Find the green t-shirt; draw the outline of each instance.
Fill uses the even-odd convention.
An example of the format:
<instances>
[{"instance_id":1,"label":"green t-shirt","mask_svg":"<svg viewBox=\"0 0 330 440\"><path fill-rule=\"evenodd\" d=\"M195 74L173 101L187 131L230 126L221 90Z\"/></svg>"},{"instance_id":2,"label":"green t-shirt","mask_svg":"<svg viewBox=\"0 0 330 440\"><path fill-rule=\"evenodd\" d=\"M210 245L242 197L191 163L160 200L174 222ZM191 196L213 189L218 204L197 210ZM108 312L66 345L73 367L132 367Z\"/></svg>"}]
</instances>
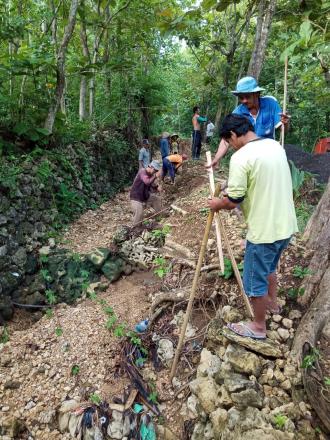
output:
<instances>
[{"instance_id":1,"label":"green t-shirt","mask_svg":"<svg viewBox=\"0 0 330 440\"><path fill-rule=\"evenodd\" d=\"M279 143L271 139L259 139L248 143L231 156L228 186L228 198L237 202L243 200L242 208L248 227L247 240L253 243L269 243L288 238L298 230L293 198L291 175L285 151Z\"/></svg>"}]
</instances>

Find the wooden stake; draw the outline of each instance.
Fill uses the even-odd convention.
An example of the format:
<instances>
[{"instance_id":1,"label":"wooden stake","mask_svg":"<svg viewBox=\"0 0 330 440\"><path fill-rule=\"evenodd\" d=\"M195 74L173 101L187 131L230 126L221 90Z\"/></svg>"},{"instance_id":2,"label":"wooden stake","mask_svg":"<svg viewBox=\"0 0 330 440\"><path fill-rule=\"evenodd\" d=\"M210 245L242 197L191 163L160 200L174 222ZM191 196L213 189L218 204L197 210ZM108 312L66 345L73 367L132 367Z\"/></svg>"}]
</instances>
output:
<instances>
[{"instance_id":1,"label":"wooden stake","mask_svg":"<svg viewBox=\"0 0 330 440\"><path fill-rule=\"evenodd\" d=\"M215 213L214 217L216 221L215 225L216 231L217 246L220 268L223 275L224 272L224 260L222 246L221 234L219 226L217 219L219 215L218 213ZM211 165L212 160L210 151L206 152L207 165L210 166L209 171L209 177L210 193L211 197L213 197L215 189L214 176L213 169Z\"/></svg>"},{"instance_id":2,"label":"wooden stake","mask_svg":"<svg viewBox=\"0 0 330 440\"><path fill-rule=\"evenodd\" d=\"M286 114L287 94L287 87L288 67L288 58L286 55L285 60L284 79L284 87L283 104L283 108L282 110L284 114ZM283 148L284 146L285 129L284 124L282 124L281 129L281 144Z\"/></svg>"},{"instance_id":3,"label":"wooden stake","mask_svg":"<svg viewBox=\"0 0 330 440\"><path fill-rule=\"evenodd\" d=\"M188 322L191 312L197 288L200 271L203 261L206 249L207 243L213 220L214 216L214 213L211 209L208 216L199 256L195 272L191 291L188 303L184 320L181 329L178 344L172 365L170 376L171 382L175 374L179 358L183 344L187 326ZM217 197L220 194L221 188L218 184L213 195Z\"/></svg>"},{"instance_id":4,"label":"wooden stake","mask_svg":"<svg viewBox=\"0 0 330 440\"><path fill-rule=\"evenodd\" d=\"M240 293L246 308L248 316L253 319L254 316L252 308L248 298L245 292L241 277L233 252L231 248L225 228L225 227L221 218L218 214L217 220L219 223L220 230L226 246L232 265L237 282L239 287Z\"/></svg>"}]
</instances>

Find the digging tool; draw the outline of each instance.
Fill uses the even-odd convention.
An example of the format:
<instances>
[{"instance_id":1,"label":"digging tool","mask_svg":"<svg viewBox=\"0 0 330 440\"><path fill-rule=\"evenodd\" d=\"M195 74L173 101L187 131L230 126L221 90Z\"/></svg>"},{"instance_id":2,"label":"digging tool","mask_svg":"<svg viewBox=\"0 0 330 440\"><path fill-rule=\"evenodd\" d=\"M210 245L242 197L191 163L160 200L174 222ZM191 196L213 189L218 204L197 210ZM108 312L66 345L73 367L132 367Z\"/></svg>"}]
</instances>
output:
<instances>
[{"instance_id":1,"label":"digging tool","mask_svg":"<svg viewBox=\"0 0 330 440\"><path fill-rule=\"evenodd\" d=\"M210 210L208 216L201 247L195 272L190 295L183 324L182 323L178 344L172 365L170 376L171 382L175 374L179 358L183 344L187 326L188 322L191 312L197 288L200 271L203 261L205 254L207 243L213 220L214 216L214 211ZM221 189L220 183L216 188L214 192L215 197L219 196Z\"/></svg>"},{"instance_id":2,"label":"digging tool","mask_svg":"<svg viewBox=\"0 0 330 440\"><path fill-rule=\"evenodd\" d=\"M171 209L172 209L170 205L169 207L165 208L160 211L156 212L148 217L142 220L129 228L130 229L132 229L146 221L159 215Z\"/></svg>"},{"instance_id":3,"label":"digging tool","mask_svg":"<svg viewBox=\"0 0 330 440\"><path fill-rule=\"evenodd\" d=\"M287 94L287 87L288 67L288 58L286 55L285 60L284 79L284 85L283 104L283 110L282 108L283 114L286 114ZM285 129L284 124L282 124L281 129L281 144L283 148L284 146Z\"/></svg>"},{"instance_id":4,"label":"digging tool","mask_svg":"<svg viewBox=\"0 0 330 440\"><path fill-rule=\"evenodd\" d=\"M216 231L217 246L220 268L223 275L224 272L224 260L222 246L221 234L220 230L219 223L217 220L219 214L215 212L214 217L216 221L215 225ZM209 177L210 193L211 197L213 197L215 189L214 177L213 168L211 165L212 162L211 153L212 152L208 151L206 153L207 164L210 168L208 169Z\"/></svg>"}]
</instances>

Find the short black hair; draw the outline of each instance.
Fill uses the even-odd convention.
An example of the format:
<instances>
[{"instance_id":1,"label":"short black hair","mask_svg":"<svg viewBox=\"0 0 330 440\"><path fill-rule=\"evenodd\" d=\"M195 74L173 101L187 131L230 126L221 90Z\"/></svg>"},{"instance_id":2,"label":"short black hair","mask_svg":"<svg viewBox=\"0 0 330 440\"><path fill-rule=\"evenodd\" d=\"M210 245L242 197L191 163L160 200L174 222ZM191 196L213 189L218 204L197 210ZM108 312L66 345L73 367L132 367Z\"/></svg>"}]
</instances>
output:
<instances>
[{"instance_id":1,"label":"short black hair","mask_svg":"<svg viewBox=\"0 0 330 440\"><path fill-rule=\"evenodd\" d=\"M193 112L196 113L199 108L200 110L200 107L199 106L195 106L194 108L193 106Z\"/></svg>"},{"instance_id":2,"label":"short black hair","mask_svg":"<svg viewBox=\"0 0 330 440\"><path fill-rule=\"evenodd\" d=\"M228 140L231 136L231 132L233 132L239 137L246 134L249 131L255 131L253 126L249 119L244 116L239 115L235 114L228 114L224 119L220 128L220 137Z\"/></svg>"}]
</instances>

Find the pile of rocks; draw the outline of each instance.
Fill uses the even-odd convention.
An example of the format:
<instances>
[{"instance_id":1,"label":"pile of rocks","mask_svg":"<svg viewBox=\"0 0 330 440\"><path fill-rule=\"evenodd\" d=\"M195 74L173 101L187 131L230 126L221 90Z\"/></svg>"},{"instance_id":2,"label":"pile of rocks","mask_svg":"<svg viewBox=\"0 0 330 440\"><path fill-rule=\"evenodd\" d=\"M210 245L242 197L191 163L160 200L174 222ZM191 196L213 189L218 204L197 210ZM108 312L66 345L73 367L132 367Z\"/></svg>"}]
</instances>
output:
<instances>
[{"instance_id":1,"label":"pile of rocks","mask_svg":"<svg viewBox=\"0 0 330 440\"><path fill-rule=\"evenodd\" d=\"M270 440L313 439L317 437L310 423L311 418L310 407L305 403L300 374L290 357L288 347L270 340L258 341L238 336L229 330L223 328L223 320L214 320L209 327L208 336L208 348L203 348L196 378L190 384L191 395L188 399L185 410L187 418L196 419L192 440L229 440L233 439L250 440ZM278 337L273 339L281 339L279 332ZM275 322L280 320L275 317Z\"/></svg>"}]
</instances>

